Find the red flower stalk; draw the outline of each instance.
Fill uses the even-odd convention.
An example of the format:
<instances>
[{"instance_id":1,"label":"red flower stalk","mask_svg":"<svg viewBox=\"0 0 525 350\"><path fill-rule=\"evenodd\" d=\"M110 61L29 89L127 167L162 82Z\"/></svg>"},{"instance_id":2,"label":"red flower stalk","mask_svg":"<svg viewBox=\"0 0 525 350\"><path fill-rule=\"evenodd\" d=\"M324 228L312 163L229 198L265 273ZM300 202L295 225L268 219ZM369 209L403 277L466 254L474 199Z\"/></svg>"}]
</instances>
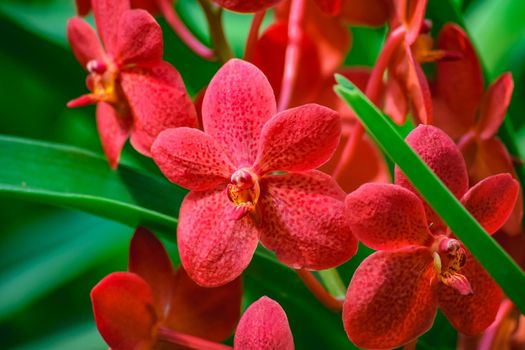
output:
<instances>
[{"instance_id":1,"label":"red flower stalk","mask_svg":"<svg viewBox=\"0 0 525 350\"><path fill-rule=\"evenodd\" d=\"M282 0L252 0L248 1L244 0L213 0L214 2L227 9L238 12L245 13L255 12L264 10L280 2Z\"/></svg>"},{"instance_id":2,"label":"red flower stalk","mask_svg":"<svg viewBox=\"0 0 525 350\"><path fill-rule=\"evenodd\" d=\"M196 129L182 128L167 130L161 133L152 147L153 158L164 174L173 182L192 191L182 202L179 218L178 243L182 263L189 275L200 285L213 286L224 284L240 275L249 263L260 239L263 245L276 253L279 260L290 267L320 270L340 265L356 253L357 243L350 231L344 217L344 193L328 175L312 170L328 160L338 144L341 131L340 119L337 113L325 107L313 104L302 106L276 114L276 103L270 84L261 71L251 64L235 59L225 64L210 82L203 100L202 113L204 132Z\"/></svg>"},{"instance_id":3,"label":"red flower stalk","mask_svg":"<svg viewBox=\"0 0 525 350\"><path fill-rule=\"evenodd\" d=\"M240 321L235 334L234 343L234 349L243 350L294 350L293 336L289 327L287 316L281 306L275 301L267 297L262 297L251 305L245 312Z\"/></svg>"},{"instance_id":4,"label":"red flower stalk","mask_svg":"<svg viewBox=\"0 0 525 350\"><path fill-rule=\"evenodd\" d=\"M190 279L182 268L174 271L169 258L160 241L152 233L140 227L135 233L130 245L129 272L116 272L107 276L92 289L91 296L96 323L101 335L112 349L134 349L171 348L175 345L186 345L190 348L202 348L205 344L207 349L225 349L230 348L213 342L222 341L230 336L240 316L240 306L242 295L242 284L240 278L222 287L212 289L199 287Z\"/></svg>"},{"instance_id":5,"label":"red flower stalk","mask_svg":"<svg viewBox=\"0 0 525 350\"><path fill-rule=\"evenodd\" d=\"M126 140L131 134L131 143L137 151L149 157L151 144L160 131L170 127L187 126L192 127L196 126L196 111L185 89L182 79L176 69L162 59L163 52L162 31L151 15L143 10L129 10L129 0L93 0L94 17L104 48L100 43L94 30L81 18L72 18L68 24L68 38L77 59L88 71L87 86L91 92L68 103L68 107L76 107L91 104L97 104L97 124L103 148L110 164L113 168L117 167L120 154Z\"/></svg>"},{"instance_id":6,"label":"red flower stalk","mask_svg":"<svg viewBox=\"0 0 525 350\"><path fill-rule=\"evenodd\" d=\"M497 132L503 121L509 105L513 89L513 82L510 73L503 74L484 91L484 81L481 66L474 48L468 37L461 28L453 24L449 24L444 27L438 39L439 49L447 51L453 51L459 53L461 58L453 61L443 61L438 63L434 88L434 95L435 125L443 129L454 139L458 140L458 145L465 158L471 182L476 183L489 176L503 172L511 173L517 179L511 157L503 143L497 136ZM523 206L522 192L521 191L515 209L503 229L509 234L516 235L522 232Z\"/></svg>"},{"instance_id":7,"label":"red flower stalk","mask_svg":"<svg viewBox=\"0 0 525 350\"><path fill-rule=\"evenodd\" d=\"M398 167L395 174L395 185L379 184L365 184L346 198L346 207L352 231L364 244L379 251L366 258L356 271L350 283L343 309L343 318L345 329L350 339L358 346L369 348L393 348L409 342L430 329L439 305L450 322L459 331L467 335L479 334L491 324L495 317L503 295L501 290L479 263L415 191ZM420 125L407 137L407 141L487 231L492 234L502 226L513 209L520 185L508 174L500 174L487 178L468 190L468 176L461 154L451 139L443 132L435 127Z\"/></svg>"}]
</instances>

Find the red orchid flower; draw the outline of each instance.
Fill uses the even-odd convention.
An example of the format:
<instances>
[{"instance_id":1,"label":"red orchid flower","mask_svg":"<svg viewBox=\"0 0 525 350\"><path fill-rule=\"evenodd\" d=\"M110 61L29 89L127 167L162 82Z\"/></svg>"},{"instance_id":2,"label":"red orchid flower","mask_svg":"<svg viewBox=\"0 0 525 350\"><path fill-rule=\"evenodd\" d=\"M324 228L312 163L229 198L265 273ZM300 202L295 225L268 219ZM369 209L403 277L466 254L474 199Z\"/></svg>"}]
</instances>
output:
<instances>
[{"instance_id":1,"label":"red orchid flower","mask_svg":"<svg viewBox=\"0 0 525 350\"><path fill-rule=\"evenodd\" d=\"M255 12L259 11L264 10L276 4L282 0L252 0L248 1L244 0L213 0L214 2L227 9L238 12L245 13Z\"/></svg>"},{"instance_id":2,"label":"red orchid flower","mask_svg":"<svg viewBox=\"0 0 525 350\"><path fill-rule=\"evenodd\" d=\"M243 350L294 350L293 336L291 332L286 314L280 305L275 301L267 297L262 297L251 305L244 313L237 327L234 340L234 349Z\"/></svg>"},{"instance_id":3,"label":"red orchid flower","mask_svg":"<svg viewBox=\"0 0 525 350\"><path fill-rule=\"evenodd\" d=\"M242 295L242 284L240 278L220 288L201 288L193 282L182 268L174 271L169 258L160 241L151 233L143 228L138 228L135 233L130 245L129 272L116 272L107 276L92 289L91 296L96 323L101 335L112 349L138 349L171 348L175 345L208 345L208 349L226 349L223 345L210 342L223 341L231 335L240 316L240 306Z\"/></svg>"},{"instance_id":4,"label":"red orchid flower","mask_svg":"<svg viewBox=\"0 0 525 350\"><path fill-rule=\"evenodd\" d=\"M391 31L385 46L394 45L394 52L390 60L388 70L388 76L384 86L382 102L384 111L398 124L403 124L409 111L413 114L414 118L418 123L429 124L432 120L432 104L429 86L421 65L422 63L445 60L456 59L456 53L440 50L433 50L433 38L428 34L431 24L423 19L428 0L395 0L393 4L394 14L391 18Z\"/></svg>"},{"instance_id":5,"label":"red orchid flower","mask_svg":"<svg viewBox=\"0 0 525 350\"><path fill-rule=\"evenodd\" d=\"M345 329L350 339L358 346L369 348L393 348L409 342L428 330L432 324L439 305L450 322L459 331L467 335L479 334L491 324L495 317L503 295L502 291L478 262L422 199L399 169L395 169L395 185L381 184L365 184L346 198L346 207L352 231L365 245L379 251L369 256L357 269L350 283L343 308L343 318ZM442 131L432 126L420 125L407 136L407 141L487 231L492 234L502 226L513 209L520 185L508 174L501 174L489 177L468 190L468 176L461 154L451 139Z\"/></svg>"},{"instance_id":6,"label":"red orchid flower","mask_svg":"<svg viewBox=\"0 0 525 350\"><path fill-rule=\"evenodd\" d=\"M143 10L130 10L129 0L92 0L95 20L104 48L100 44L95 32L85 21L78 17L70 20L68 24L68 38L77 59L89 72L87 83L90 93L67 103L70 108L97 103L97 125L104 151L111 166L116 169L122 148L127 138L131 134L131 143L137 151L149 157L151 144L160 131L170 127L187 126L192 127L196 126L196 113L179 74L176 69L162 59L163 52L162 31L151 15Z\"/></svg>"},{"instance_id":7,"label":"red orchid flower","mask_svg":"<svg viewBox=\"0 0 525 350\"><path fill-rule=\"evenodd\" d=\"M168 129L159 135L152 148L153 159L169 180L192 191L185 198L180 209L178 231L178 245L182 263L189 275L199 284L205 286L221 285L239 276L249 263L260 239L263 245L276 253L279 260L290 267L319 270L337 266L355 254L357 243L352 235L344 218L344 193L328 175L312 170L328 160L337 146L341 131L340 119L337 113L325 107L313 104L290 109L277 114L275 98L268 80L254 65L234 58L226 63L217 73L207 88L202 107L203 131L187 128Z\"/></svg>"},{"instance_id":8,"label":"red orchid flower","mask_svg":"<svg viewBox=\"0 0 525 350\"><path fill-rule=\"evenodd\" d=\"M458 25L450 24L444 27L438 39L438 45L441 50L458 52L462 58L454 61L443 61L438 63L434 88L434 95L435 125L443 129L450 136L458 141L458 145L465 158L471 182L476 183L489 176L503 172L511 173L517 179L511 157L503 143L497 136L497 132L503 121L510 102L513 89L513 82L510 73L503 74L484 91L484 81L481 66L475 50L466 33ZM516 235L522 232L523 207L522 190L513 213L503 228L508 234Z\"/></svg>"}]
</instances>

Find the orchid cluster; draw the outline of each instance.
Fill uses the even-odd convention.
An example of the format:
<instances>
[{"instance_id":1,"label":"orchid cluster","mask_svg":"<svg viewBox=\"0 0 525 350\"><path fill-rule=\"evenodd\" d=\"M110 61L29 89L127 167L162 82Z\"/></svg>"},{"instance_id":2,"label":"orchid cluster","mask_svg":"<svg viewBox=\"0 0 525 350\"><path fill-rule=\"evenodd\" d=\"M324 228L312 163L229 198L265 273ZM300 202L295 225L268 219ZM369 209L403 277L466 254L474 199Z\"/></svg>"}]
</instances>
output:
<instances>
[{"instance_id":1,"label":"orchid cluster","mask_svg":"<svg viewBox=\"0 0 525 350\"><path fill-rule=\"evenodd\" d=\"M350 341L362 348L390 349L412 343L432 326L439 306L453 327L464 336L479 336L494 323L500 308L510 303L496 282L418 192L400 168L394 168L392 182L389 166L354 114L332 91L335 72L348 78L397 125L415 125L405 140L490 235L500 230L509 237L523 237L523 196L509 151L497 135L511 99L513 84L511 74L505 73L486 88L478 56L466 33L456 23L443 25L434 43L431 22L425 19L426 0L198 0L209 19L213 47L206 47L184 26L170 0L77 0L79 16L93 15L97 33L81 16L69 20L67 31L73 53L86 72L88 93L67 103L70 108L96 104L96 121L103 149L111 168L118 168L120 155L128 136L134 149L154 162L169 181L189 191L180 208L176 238L180 266L175 270L161 242L147 228L138 228L130 244L128 272L113 272L93 288L91 295L96 325L111 349L228 349L223 343L235 332L232 348L242 350L294 349L294 341L285 311L276 301L264 296L241 313L243 291L242 276L257 249L270 250L279 262L295 270L320 301L342 312L342 323ZM220 67L205 89L192 100L177 69L163 59L163 33L155 17L161 14L176 33L198 56L218 62ZM353 39L348 24L389 28L375 67L344 66ZM329 294L311 272L337 268L351 259L357 252L359 242L375 251L355 270L343 301ZM216 28L223 10L255 14L242 59L232 57L221 28ZM273 12L272 23L259 33L265 14Z\"/></svg>"}]
</instances>

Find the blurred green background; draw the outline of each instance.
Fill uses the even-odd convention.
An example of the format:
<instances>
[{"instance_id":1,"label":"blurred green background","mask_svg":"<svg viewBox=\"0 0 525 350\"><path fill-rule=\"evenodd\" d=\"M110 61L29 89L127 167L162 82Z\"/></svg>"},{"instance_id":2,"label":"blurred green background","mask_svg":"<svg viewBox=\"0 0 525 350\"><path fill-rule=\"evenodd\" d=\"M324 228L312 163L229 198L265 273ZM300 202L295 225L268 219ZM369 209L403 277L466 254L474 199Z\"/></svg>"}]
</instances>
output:
<instances>
[{"instance_id":1,"label":"blurred green background","mask_svg":"<svg viewBox=\"0 0 525 350\"><path fill-rule=\"evenodd\" d=\"M94 326L89 297L90 289L109 272L126 269L128 243L134 228L84 213L0 196L0 348L47 349L107 349ZM67 101L84 93L85 74L70 52L65 36L66 20L75 15L74 0L1 0L0 5L0 134L47 141L75 146L102 154L95 127L94 108L66 109ZM524 113L525 109L525 0L450 0L463 14L469 31L492 78L507 70L512 71L516 87L509 114L516 129L520 148L525 145ZM353 348L346 340L337 316L323 310L301 285L293 273L283 268L276 274L262 257L253 261L246 278L246 303L264 294L269 294L283 304L288 314L298 348L318 349L327 344L344 344L345 348ZM183 76L190 94L195 95L210 79L219 66L196 57L183 45L160 18L164 31L166 60L175 65ZM353 64L371 64L382 39L382 31L354 28L354 46L347 61ZM227 36L237 56L241 55L252 16L226 13L225 18ZM420 341L418 348L451 349L455 343L455 333L440 315L433 330ZM204 40L208 38L204 18L194 0L179 0L176 7L188 25ZM150 161L138 155L127 145L121 161L143 172L159 174ZM342 267L344 279L347 283L354 268L369 252L361 247L358 257ZM316 342L321 336L335 338L329 343ZM175 245L165 242L176 261ZM330 322L322 324L321 315ZM433 0L434 6L443 0Z\"/></svg>"}]
</instances>

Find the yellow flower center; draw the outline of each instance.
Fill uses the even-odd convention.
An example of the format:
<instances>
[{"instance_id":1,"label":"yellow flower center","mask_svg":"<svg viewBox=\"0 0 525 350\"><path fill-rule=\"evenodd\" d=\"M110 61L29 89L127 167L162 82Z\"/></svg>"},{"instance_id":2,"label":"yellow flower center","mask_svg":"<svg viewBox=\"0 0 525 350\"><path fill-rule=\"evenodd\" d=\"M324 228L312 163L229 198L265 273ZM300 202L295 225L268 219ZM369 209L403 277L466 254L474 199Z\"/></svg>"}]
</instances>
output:
<instances>
[{"instance_id":1,"label":"yellow flower center","mask_svg":"<svg viewBox=\"0 0 525 350\"><path fill-rule=\"evenodd\" d=\"M255 211L255 207L259 198L260 192L260 188L257 175L248 169L246 168L242 168L234 172L227 187L227 192L229 200L237 207L239 214L238 219L249 213Z\"/></svg>"}]
</instances>

